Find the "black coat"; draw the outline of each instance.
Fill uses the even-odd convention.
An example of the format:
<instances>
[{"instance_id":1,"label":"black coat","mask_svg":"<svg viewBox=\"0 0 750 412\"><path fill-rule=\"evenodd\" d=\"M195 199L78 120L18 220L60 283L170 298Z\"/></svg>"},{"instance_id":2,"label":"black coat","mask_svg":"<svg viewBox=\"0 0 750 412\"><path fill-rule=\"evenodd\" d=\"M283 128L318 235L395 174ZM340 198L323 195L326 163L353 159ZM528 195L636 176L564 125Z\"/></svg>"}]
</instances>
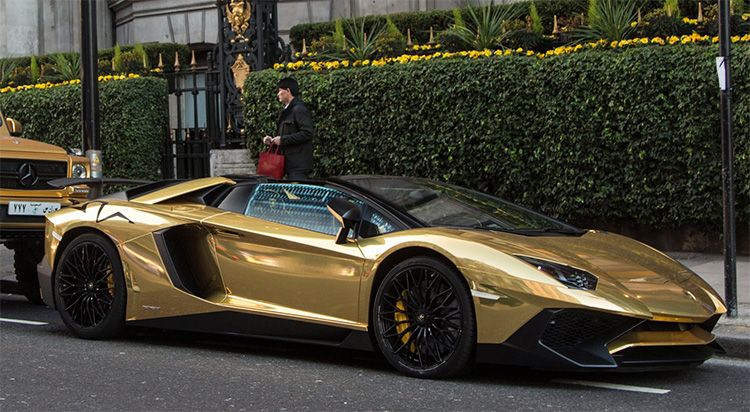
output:
<instances>
[{"instance_id":1,"label":"black coat","mask_svg":"<svg viewBox=\"0 0 750 412\"><path fill-rule=\"evenodd\" d=\"M314 135L314 124L310 110L306 106L303 101L295 97L286 108L279 111L277 126L278 135L281 136L280 149L280 153L284 154L286 158L285 163L285 174L289 174L289 172L310 172L313 168L313 147L312 142Z\"/></svg>"}]
</instances>

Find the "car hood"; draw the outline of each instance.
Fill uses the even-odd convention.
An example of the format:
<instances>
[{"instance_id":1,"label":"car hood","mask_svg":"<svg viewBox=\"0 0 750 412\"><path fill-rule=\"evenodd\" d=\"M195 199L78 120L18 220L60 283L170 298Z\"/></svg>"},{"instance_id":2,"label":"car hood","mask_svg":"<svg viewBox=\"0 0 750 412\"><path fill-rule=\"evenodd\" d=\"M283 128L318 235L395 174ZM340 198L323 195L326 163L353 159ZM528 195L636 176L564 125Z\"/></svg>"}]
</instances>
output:
<instances>
[{"instance_id":1,"label":"car hood","mask_svg":"<svg viewBox=\"0 0 750 412\"><path fill-rule=\"evenodd\" d=\"M665 320L688 317L696 319L705 319L717 313L722 313L726 310L719 296L705 281L670 257L644 244L623 236L600 231L589 231L581 236L523 236L500 233L472 231L470 236L490 247L515 256L527 256L562 264L587 271L598 277L597 294L618 300L624 297L628 300L637 299L656 319Z\"/></svg>"},{"instance_id":2,"label":"car hood","mask_svg":"<svg viewBox=\"0 0 750 412\"><path fill-rule=\"evenodd\" d=\"M58 154L65 155L66 151L59 147L49 144L33 140L15 137L5 136L0 136L0 150L10 156L14 153L18 152L31 153L37 153Z\"/></svg>"}]
</instances>

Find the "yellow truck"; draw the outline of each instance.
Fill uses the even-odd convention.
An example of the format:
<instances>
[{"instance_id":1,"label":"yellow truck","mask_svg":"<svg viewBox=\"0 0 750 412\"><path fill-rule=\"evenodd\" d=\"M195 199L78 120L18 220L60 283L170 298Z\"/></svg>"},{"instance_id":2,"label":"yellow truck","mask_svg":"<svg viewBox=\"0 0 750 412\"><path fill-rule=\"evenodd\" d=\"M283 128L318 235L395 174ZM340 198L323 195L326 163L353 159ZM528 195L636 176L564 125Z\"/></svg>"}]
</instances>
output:
<instances>
[{"instance_id":1,"label":"yellow truck","mask_svg":"<svg viewBox=\"0 0 750 412\"><path fill-rule=\"evenodd\" d=\"M88 159L59 147L30 139L21 138L21 125L17 121L4 117L0 107L0 242L14 251L14 266L20 291L32 302L41 303L36 265L40 262L43 255L44 214L87 200L89 188L85 185L54 188L47 183L52 180L62 178L85 178L90 176L90 163Z\"/></svg>"}]
</instances>

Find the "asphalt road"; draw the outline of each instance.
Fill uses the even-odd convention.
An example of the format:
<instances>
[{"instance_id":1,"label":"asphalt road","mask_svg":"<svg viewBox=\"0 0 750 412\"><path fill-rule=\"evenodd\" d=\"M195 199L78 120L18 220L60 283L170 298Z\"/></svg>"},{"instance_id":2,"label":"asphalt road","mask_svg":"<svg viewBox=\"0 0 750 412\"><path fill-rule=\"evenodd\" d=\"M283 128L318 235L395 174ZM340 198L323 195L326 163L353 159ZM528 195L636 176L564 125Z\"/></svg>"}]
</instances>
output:
<instances>
[{"instance_id":1,"label":"asphalt road","mask_svg":"<svg viewBox=\"0 0 750 412\"><path fill-rule=\"evenodd\" d=\"M0 411L39 411L43 410L110 411L357 410L546 410L594 411L633 410L640 411L691 410L750 411L750 362L720 358L711 360L699 368L677 371L618 374L579 374L530 371L525 369L494 366L479 366L466 376L454 380L430 381L405 377L395 371L377 354L263 340L134 328L126 337L113 340L93 341L75 338L64 326L54 310L28 303L21 296L2 294L0 300ZM584 386L581 381L587 385L627 385L619 388ZM40 322L39 324L19 323L15 320Z\"/></svg>"}]
</instances>

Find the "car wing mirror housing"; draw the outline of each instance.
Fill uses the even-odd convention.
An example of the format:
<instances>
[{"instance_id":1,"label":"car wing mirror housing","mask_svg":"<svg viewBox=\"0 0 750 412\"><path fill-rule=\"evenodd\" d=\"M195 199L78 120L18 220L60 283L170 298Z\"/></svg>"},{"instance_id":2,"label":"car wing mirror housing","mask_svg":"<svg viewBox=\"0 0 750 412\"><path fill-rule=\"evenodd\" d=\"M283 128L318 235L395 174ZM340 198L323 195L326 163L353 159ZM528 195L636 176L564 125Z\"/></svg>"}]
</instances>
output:
<instances>
[{"instance_id":1,"label":"car wing mirror housing","mask_svg":"<svg viewBox=\"0 0 750 412\"><path fill-rule=\"evenodd\" d=\"M361 218L360 208L355 204L343 198L335 198L328 202L327 207L333 216L341 223L341 227L338 232L336 239L336 244L346 244L349 231L355 229Z\"/></svg>"},{"instance_id":2,"label":"car wing mirror housing","mask_svg":"<svg viewBox=\"0 0 750 412\"><path fill-rule=\"evenodd\" d=\"M6 120L6 124L10 133L11 136L16 137L21 137L22 133L22 126L20 122L12 118L7 118Z\"/></svg>"}]
</instances>

